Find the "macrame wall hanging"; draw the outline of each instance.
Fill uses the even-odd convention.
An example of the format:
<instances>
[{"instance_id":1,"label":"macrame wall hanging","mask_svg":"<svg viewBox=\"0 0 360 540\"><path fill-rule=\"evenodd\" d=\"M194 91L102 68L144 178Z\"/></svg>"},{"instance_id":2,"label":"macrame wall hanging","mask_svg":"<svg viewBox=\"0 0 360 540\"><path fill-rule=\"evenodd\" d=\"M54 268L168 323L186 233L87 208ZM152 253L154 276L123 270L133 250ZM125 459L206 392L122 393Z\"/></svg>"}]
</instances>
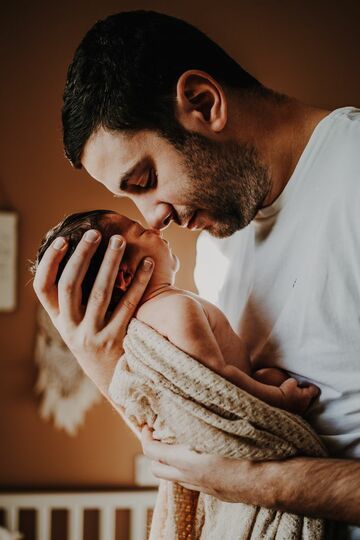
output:
<instances>
[{"instance_id":1,"label":"macrame wall hanging","mask_svg":"<svg viewBox=\"0 0 360 540\"><path fill-rule=\"evenodd\" d=\"M52 419L56 428L65 430L70 435L75 435L84 421L86 413L93 405L101 400L101 394L93 383L85 374L53 325L45 310L40 307L37 319L37 331L35 349L35 361L39 370L35 389L37 393L41 394L40 409L40 414L43 419L48 420Z\"/></svg>"}]
</instances>

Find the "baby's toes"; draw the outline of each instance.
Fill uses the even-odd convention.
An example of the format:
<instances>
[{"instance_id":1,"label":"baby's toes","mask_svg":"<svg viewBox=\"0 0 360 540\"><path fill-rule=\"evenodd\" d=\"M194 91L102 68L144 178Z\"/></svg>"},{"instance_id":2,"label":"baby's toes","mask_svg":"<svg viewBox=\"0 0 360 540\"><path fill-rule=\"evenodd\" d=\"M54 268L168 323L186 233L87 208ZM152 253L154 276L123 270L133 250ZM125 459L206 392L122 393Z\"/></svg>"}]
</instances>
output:
<instances>
[{"instance_id":1,"label":"baby's toes","mask_svg":"<svg viewBox=\"0 0 360 540\"><path fill-rule=\"evenodd\" d=\"M281 389L285 391L292 392L297 389L298 385L298 383L296 379L291 377L287 379L280 385Z\"/></svg>"},{"instance_id":2,"label":"baby's toes","mask_svg":"<svg viewBox=\"0 0 360 540\"><path fill-rule=\"evenodd\" d=\"M310 384L310 385L306 387L302 387L304 392L306 393L309 398L313 399L319 396L320 394L320 389L316 386L312 384Z\"/></svg>"}]
</instances>

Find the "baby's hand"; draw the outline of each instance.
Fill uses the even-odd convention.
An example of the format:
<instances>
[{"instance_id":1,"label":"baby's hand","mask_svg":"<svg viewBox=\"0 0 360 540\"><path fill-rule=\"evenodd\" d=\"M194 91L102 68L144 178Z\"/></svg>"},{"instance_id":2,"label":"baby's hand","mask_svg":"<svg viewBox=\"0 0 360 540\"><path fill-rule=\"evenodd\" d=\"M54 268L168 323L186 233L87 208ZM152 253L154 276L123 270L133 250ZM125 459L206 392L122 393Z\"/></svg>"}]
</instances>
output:
<instances>
[{"instance_id":1,"label":"baby's hand","mask_svg":"<svg viewBox=\"0 0 360 540\"><path fill-rule=\"evenodd\" d=\"M288 378L283 382L279 388L283 396L283 408L296 414L302 414L306 412L313 400L319 396L320 390L317 386L310 384L304 387L300 386L297 380L293 378Z\"/></svg>"}]
</instances>

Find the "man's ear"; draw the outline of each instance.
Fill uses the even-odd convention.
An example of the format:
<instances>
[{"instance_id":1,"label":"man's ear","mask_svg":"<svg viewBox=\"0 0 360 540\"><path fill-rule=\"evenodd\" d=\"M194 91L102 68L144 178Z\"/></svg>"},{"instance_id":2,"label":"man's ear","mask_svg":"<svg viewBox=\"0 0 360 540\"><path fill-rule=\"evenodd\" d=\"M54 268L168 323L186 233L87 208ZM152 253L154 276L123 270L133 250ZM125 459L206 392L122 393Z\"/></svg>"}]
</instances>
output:
<instances>
[{"instance_id":1,"label":"man's ear","mask_svg":"<svg viewBox=\"0 0 360 540\"><path fill-rule=\"evenodd\" d=\"M211 76L204 72L197 70L190 70L183 73L178 80L176 90L176 115L177 119L186 130L199 132L206 134L209 130L218 133L223 130L227 122L227 99L222 88Z\"/></svg>"},{"instance_id":2,"label":"man's ear","mask_svg":"<svg viewBox=\"0 0 360 540\"><path fill-rule=\"evenodd\" d=\"M115 284L115 286L125 292L129 286L133 278L133 274L130 272L126 263L122 262L120 266L117 278Z\"/></svg>"}]
</instances>

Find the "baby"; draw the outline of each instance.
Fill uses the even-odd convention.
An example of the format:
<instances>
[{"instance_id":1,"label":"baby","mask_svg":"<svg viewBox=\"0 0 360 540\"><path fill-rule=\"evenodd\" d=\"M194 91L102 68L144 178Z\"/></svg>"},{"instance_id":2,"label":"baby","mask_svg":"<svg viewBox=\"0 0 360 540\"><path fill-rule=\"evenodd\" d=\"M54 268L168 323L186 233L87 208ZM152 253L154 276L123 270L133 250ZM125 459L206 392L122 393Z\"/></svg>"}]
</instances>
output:
<instances>
[{"instance_id":1,"label":"baby","mask_svg":"<svg viewBox=\"0 0 360 540\"><path fill-rule=\"evenodd\" d=\"M130 284L140 261L147 256L151 257L155 263L154 271L136 313L136 318L147 324L161 334L177 347L229 381L268 404L299 414L303 414L320 391L315 385L301 386L280 369L270 367L253 372L248 352L244 344L233 330L224 314L214 305L195 294L174 286L175 278L180 262L158 230L146 229L137 222L110 210L96 210L94 211L72 214L47 233L38 252L33 268L34 272L45 251L58 235L67 238L69 246L67 252L60 265L57 277L58 281L66 264L84 233L90 229L97 229L103 237L92 259L82 285L82 303L86 304L111 236L118 233L126 240L126 249L120 266L108 310L113 310Z\"/></svg>"}]
</instances>

